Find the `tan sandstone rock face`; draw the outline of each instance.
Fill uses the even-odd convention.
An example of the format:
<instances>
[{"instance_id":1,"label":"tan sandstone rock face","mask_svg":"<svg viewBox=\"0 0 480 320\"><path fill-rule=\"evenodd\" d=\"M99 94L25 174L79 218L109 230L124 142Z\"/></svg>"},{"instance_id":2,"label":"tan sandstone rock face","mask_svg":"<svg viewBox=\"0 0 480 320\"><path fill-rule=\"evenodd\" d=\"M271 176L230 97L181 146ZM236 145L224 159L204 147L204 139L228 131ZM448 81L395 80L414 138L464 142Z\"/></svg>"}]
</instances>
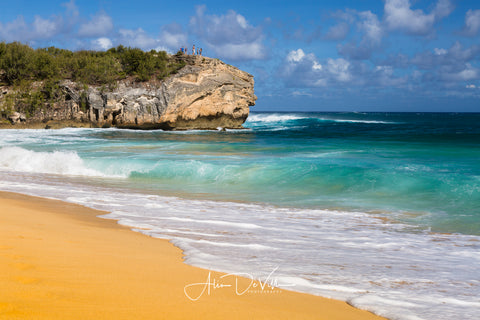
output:
<instances>
[{"instance_id":1,"label":"tan sandstone rock face","mask_svg":"<svg viewBox=\"0 0 480 320\"><path fill-rule=\"evenodd\" d=\"M167 107L160 121L170 123L177 128L182 129L189 128L195 121L199 126L208 128L225 127L239 128L249 115L249 107L255 105L254 84L253 77L249 74L238 69L227 65L218 60L196 57L197 64L186 66L176 75L165 82L164 87L168 94Z\"/></svg>"},{"instance_id":2,"label":"tan sandstone rock face","mask_svg":"<svg viewBox=\"0 0 480 320\"><path fill-rule=\"evenodd\" d=\"M97 88L89 88L87 99L89 109L88 120L100 126L105 125L110 125L122 128L155 129L155 128L181 130L192 129L241 128L249 113L249 107L255 105L254 84L253 76L218 60L199 56L182 57L188 63L178 73L156 84L150 82L133 84L124 82L120 83L114 91L101 93ZM65 87L75 92L66 82Z\"/></svg>"}]
</instances>

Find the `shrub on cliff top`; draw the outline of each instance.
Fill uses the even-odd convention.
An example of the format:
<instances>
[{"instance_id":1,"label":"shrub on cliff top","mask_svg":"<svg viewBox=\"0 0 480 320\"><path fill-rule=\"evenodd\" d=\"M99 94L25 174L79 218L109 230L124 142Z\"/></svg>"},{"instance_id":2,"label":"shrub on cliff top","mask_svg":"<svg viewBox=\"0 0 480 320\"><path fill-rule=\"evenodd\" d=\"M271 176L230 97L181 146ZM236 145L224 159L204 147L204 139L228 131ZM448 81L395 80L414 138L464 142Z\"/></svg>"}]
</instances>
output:
<instances>
[{"instance_id":1,"label":"shrub on cliff top","mask_svg":"<svg viewBox=\"0 0 480 320\"><path fill-rule=\"evenodd\" d=\"M145 52L140 49L121 46L105 51L71 51L52 47L35 50L26 45L16 42L10 43L0 42L0 49L0 74L1 80L9 85L14 85L20 81L36 81L69 79L91 85L110 85L115 81L130 76L139 81L149 81L153 75L162 78L176 72L185 65L176 63L163 51L158 52L154 50Z\"/></svg>"},{"instance_id":2,"label":"shrub on cliff top","mask_svg":"<svg viewBox=\"0 0 480 320\"><path fill-rule=\"evenodd\" d=\"M30 78L34 69L34 50L27 46L16 42L13 43L7 44L2 45L3 49L0 50L0 67L3 71L3 78L8 84L12 84L17 81L21 79L26 79Z\"/></svg>"}]
</instances>

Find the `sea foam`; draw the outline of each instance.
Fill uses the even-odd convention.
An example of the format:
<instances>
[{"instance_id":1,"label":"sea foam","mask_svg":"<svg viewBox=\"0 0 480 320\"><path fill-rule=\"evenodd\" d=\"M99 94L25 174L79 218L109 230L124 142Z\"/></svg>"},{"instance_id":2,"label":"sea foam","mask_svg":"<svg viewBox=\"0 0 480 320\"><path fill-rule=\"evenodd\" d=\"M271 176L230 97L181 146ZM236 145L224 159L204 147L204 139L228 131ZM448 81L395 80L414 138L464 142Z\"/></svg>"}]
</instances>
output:
<instances>
[{"instance_id":1,"label":"sea foam","mask_svg":"<svg viewBox=\"0 0 480 320\"><path fill-rule=\"evenodd\" d=\"M251 115L247 118L247 123L252 122L263 122L267 123L280 122L296 120L304 119L307 117L305 117L294 115L271 114L264 114L260 115L255 114Z\"/></svg>"},{"instance_id":2,"label":"sea foam","mask_svg":"<svg viewBox=\"0 0 480 320\"><path fill-rule=\"evenodd\" d=\"M374 124L395 124L395 122L379 121L373 120L369 120L349 119L340 119L322 118L318 118L319 120L326 121L336 122L343 123L355 123Z\"/></svg>"},{"instance_id":3,"label":"sea foam","mask_svg":"<svg viewBox=\"0 0 480 320\"><path fill-rule=\"evenodd\" d=\"M106 175L94 169L87 168L82 160L76 152L55 151L53 152L37 152L17 147L4 147L0 149L0 169L11 171L50 174L94 177L103 177Z\"/></svg>"},{"instance_id":4,"label":"sea foam","mask_svg":"<svg viewBox=\"0 0 480 320\"><path fill-rule=\"evenodd\" d=\"M306 119L321 121L333 122L344 123L353 123L376 124L395 124L398 122L394 122L377 120L352 119L346 118L347 119L340 118L321 117L307 114L302 115L298 114L253 114L248 117L246 124L255 123L267 123L269 124Z\"/></svg>"}]
</instances>

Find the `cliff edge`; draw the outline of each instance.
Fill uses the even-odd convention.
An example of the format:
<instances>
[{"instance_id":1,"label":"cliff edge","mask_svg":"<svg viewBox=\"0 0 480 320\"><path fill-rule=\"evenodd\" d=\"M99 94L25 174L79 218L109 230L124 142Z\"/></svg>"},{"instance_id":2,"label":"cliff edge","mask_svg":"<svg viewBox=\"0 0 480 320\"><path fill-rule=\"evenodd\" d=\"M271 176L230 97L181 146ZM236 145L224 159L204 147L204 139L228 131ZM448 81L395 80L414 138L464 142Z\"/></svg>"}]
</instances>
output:
<instances>
[{"instance_id":1,"label":"cliff edge","mask_svg":"<svg viewBox=\"0 0 480 320\"><path fill-rule=\"evenodd\" d=\"M174 130L232 128L241 128L249 113L249 107L255 105L254 84L253 76L219 60L201 56L176 55L171 57L186 66L162 80L155 79L143 82L130 78L118 80L110 87L86 85L70 80L63 80L58 83L58 96L53 103L43 105L27 116L15 108L6 116L11 124L4 123L1 127L22 128L99 127L112 127L136 129L155 129ZM5 103L8 95L15 91L14 87L2 86L0 90L0 106ZM31 87L44 85L35 82Z\"/></svg>"}]
</instances>

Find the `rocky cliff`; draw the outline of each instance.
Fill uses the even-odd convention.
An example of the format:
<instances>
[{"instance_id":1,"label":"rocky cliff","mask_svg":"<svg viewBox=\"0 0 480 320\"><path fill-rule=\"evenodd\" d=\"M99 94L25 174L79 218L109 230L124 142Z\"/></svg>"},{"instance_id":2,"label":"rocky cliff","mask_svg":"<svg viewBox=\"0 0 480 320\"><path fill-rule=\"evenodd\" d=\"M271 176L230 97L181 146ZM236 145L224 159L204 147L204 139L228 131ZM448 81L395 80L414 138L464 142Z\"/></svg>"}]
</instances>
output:
<instances>
[{"instance_id":1,"label":"rocky cliff","mask_svg":"<svg viewBox=\"0 0 480 320\"><path fill-rule=\"evenodd\" d=\"M132 79L119 80L111 88L87 86L67 80L61 81L59 85L61 95L53 104L40 108L29 116L13 111L8 118L16 127L43 127L52 128L77 126L88 127L107 127L111 126L121 128L178 130L193 129L240 128L249 115L249 107L255 105L254 84L253 76L232 66L226 64L217 59L198 56L180 56L176 58L185 62L185 66L176 73L163 80L153 80L145 82L139 82ZM0 92L0 105L4 96L13 89L4 86Z\"/></svg>"}]
</instances>

